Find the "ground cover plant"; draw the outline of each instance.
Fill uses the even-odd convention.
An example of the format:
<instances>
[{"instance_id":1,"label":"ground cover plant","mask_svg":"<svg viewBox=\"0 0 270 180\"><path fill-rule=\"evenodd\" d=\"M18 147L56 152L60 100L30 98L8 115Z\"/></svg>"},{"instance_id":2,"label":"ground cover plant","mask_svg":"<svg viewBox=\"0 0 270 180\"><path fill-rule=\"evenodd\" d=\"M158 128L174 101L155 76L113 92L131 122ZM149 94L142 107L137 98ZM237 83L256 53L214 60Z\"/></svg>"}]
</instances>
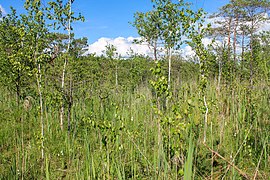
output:
<instances>
[{"instance_id":1,"label":"ground cover plant","mask_svg":"<svg viewBox=\"0 0 270 180\"><path fill-rule=\"evenodd\" d=\"M270 122L270 65L269 32L257 32L257 25L267 20L260 14L268 11L270 1L253 1L236 0L223 7L215 16L225 17L222 30L213 28L205 23L206 14L202 10L194 11L189 8L189 4L182 1L176 2L161 0L153 0L153 9L149 12L135 14L132 25L138 29L138 33L154 52L154 58L136 54L132 54L128 59L116 56L117 49L111 45L107 45L105 55L98 57L93 54L82 56L84 48L87 44L87 38L76 39L72 31L72 22L84 19L80 14L72 10L73 1L50 1L45 5L39 0L27 0L25 4L26 14L17 15L15 8L10 15L1 16L0 25L0 179L270 179L270 146L269 142ZM176 53L184 45L191 45L196 55L187 59ZM206 47L203 42L204 37L213 37L213 42ZM242 44L240 54L236 49L236 43ZM223 44L216 43L218 39L226 39ZM167 53L160 53L159 43ZM62 28L66 34L57 32ZM251 21L252 27L246 26Z\"/></svg>"}]
</instances>

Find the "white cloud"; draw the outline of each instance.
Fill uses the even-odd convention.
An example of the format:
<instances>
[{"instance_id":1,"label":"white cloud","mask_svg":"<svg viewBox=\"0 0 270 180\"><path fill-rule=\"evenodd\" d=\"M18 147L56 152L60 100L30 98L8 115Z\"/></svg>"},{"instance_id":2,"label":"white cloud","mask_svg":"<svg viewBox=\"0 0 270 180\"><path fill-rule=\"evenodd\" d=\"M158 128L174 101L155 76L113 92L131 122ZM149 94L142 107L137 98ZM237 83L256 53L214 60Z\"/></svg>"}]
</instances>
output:
<instances>
[{"instance_id":1,"label":"white cloud","mask_svg":"<svg viewBox=\"0 0 270 180\"><path fill-rule=\"evenodd\" d=\"M6 15L7 14L5 10L0 3L0 10L2 13L2 15Z\"/></svg>"},{"instance_id":2,"label":"white cloud","mask_svg":"<svg viewBox=\"0 0 270 180\"><path fill-rule=\"evenodd\" d=\"M189 59L190 57L194 57L195 55L195 53L191 46L188 45L186 46L181 49L181 53L184 59Z\"/></svg>"},{"instance_id":3,"label":"white cloud","mask_svg":"<svg viewBox=\"0 0 270 180\"><path fill-rule=\"evenodd\" d=\"M259 29L258 32L267 31L269 31L270 29L270 20L269 19L267 20L263 23L261 24Z\"/></svg>"},{"instance_id":4,"label":"white cloud","mask_svg":"<svg viewBox=\"0 0 270 180\"><path fill-rule=\"evenodd\" d=\"M123 38L125 37L112 38L108 38L102 37L95 42L89 45L85 54L90 54L95 53L97 56L104 55L105 47L106 45L110 44L115 46L119 55L122 57L128 57L128 51L129 53L131 48L132 49L134 53L148 56L153 57L153 53L152 51L147 44L142 45L138 44L133 44L132 42L136 39L140 40L140 38L131 37ZM195 57L195 53L191 47L187 45L181 48L180 52L184 59L190 59ZM213 28L214 27L218 27L221 25L216 23L216 21L225 21L225 19L223 18L207 18L205 23L211 23ZM270 30L270 20L268 20L263 23L260 26L257 32ZM222 39L216 39L214 44L213 45L214 47L221 46L225 43L227 42L227 36L226 36ZM204 45L207 46L212 43L212 38L208 37L202 39ZM242 46L238 43L236 44L237 48L237 52L239 53ZM159 54L160 56L164 55L164 51L163 53L162 50L159 50ZM264 16L266 19L268 16L266 13Z\"/></svg>"},{"instance_id":5,"label":"white cloud","mask_svg":"<svg viewBox=\"0 0 270 180\"><path fill-rule=\"evenodd\" d=\"M147 55L151 56L152 55L151 51L147 45L136 44L132 43L135 39L139 39L140 38L130 37L126 38L122 37L114 38L116 39L102 37L95 42L89 45L87 49L88 49L85 55L94 53L98 56L104 55L105 47L106 45L110 44L115 46L117 50L117 53L122 57L127 57L128 55L128 51L129 53L131 48L132 49L134 53L140 54L143 55Z\"/></svg>"},{"instance_id":6,"label":"white cloud","mask_svg":"<svg viewBox=\"0 0 270 180\"><path fill-rule=\"evenodd\" d=\"M129 55L130 49L132 49L134 53L143 55L153 57L153 53L152 51L146 43L140 44L134 44L133 42L135 39L140 40L140 38L130 37L126 38L122 37L114 38L116 39L102 37L95 42L89 45L85 54L83 55L91 54L95 54L98 56L104 55L105 47L106 45L110 44L115 46L117 50L117 53L122 57L128 57ZM187 46L183 46L180 52L184 59L189 59L194 57L195 56L195 52L193 50L190 46L186 45ZM212 43L212 39L208 38L203 38L202 40L204 45L206 46ZM159 56L163 56L164 54L162 48L159 48Z\"/></svg>"}]
</instances>

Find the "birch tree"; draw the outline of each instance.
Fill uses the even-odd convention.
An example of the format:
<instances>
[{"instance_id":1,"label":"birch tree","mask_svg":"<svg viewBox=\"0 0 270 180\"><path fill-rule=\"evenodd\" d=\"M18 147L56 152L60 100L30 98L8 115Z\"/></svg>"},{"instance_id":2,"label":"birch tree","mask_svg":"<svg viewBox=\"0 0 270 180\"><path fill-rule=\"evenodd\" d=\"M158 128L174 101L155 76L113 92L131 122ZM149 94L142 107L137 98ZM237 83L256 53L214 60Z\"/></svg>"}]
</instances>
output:
<instances>
[{"instance_id":1,"label":"birch tree","mask_svg":"<svg viewBox=\"0 0 270 180\"><path fill-rule=\"evenodd\" d=\"M29 58L29 50L27 50L26 42L29 41L25 37L27 32L24 27L25 26L22 21L17 14L15 9L11 8L11 13L7 15L0 20L0 68L1 78L3 85L7 86L10 91L16 93L16 100L18 107L24 92L26 88L29 83L31 77L33 66Z\"/></svg>"},{"instance_id":2,"label":"birch tree","mask_svg":"<svg viewBox=\"0 0 270 180\"><path fill-rule=\"evenodd\" d=\"M161 24L160 15L158 11L153 10L145 13L140 12L136 12L134 16L135 19L132 25L137 29L139 35L143 38L142 41L146 41L146 42L151 50L152 47L153 51L154 58L155 62L157 59L158 47L158 43L160 39L160 36L161 32L159 26L160 28Z\"/></svg>"},{"instance_id":3,"label":"birch tree","mask_svg":"<svg viewBox=\"0 0 270 180\"><path fill-rule=\"evenodd\" d=\"M184 28L187 26L181 26L181 21L184 25L185 20L189 19L188 18L186 12L186 10L184 6L187 5L182 1L177 2L179 3L173 3L172 1L160 0L155 0L156 8L161 22L161 26L159 26L159 27L161 34L161 39L164 43L165 49L167 49L168 59L168 89L170 89L171 83L171 69L172 51L176 49L181 45L181 39L184 34Z\"/></svg>"},{"instance_id":4,"label":"birch tree","mask_svg":"<svg viewBox=\"0 0 270 180\"><path fill-rule=\"evenodd\" d=\"M24 5L27 12L27 14L21 16L23 21L25 25L27 44L25 44L30 53L29 58L31 58L34 65L34 74L36 78L37 89L39 96L39 112L41 128L40 144L41 152L41 157L43 160L45 155L44 148L44 120L43 97L43 83L42 72L42 66L46 63L49 56L44 50L47 48L49 43L48 38L48 30L46 24L46 20L45 7L42 5L40 0L27 0Z\"/></svg>"},{"instance_id":5,"label":"birch tree","mask_svg":"<svg viewBox=\"0 0 270 180\"><path fill-rule=\"evenodd\" d=\"M48 19L50 19L55 30L57 30L62 29L66 31L68 36L68 41L67 46L64 53L63 60L64 60L63 65L61 81L61 87L62 99L60 111L60 127L63 131L64 116L65 108L66 97L65 96L65 81L66 71L68 63L68 61L70 57L70 49L72 41L72 22L80 20L84 20L83 15L82 17L80 13L77 17L73 14L75 14L72 10L72 5L74 2L74 0L69 0L66 2L64 4L62 0L53 0L55 1L51 1L48 3L49 7L47 8L48 14Z\"/></svg>"},{"instance_id":6,"label":"birch tree","mask_svg":"<svg viewBox=\"0 0 270 180\"><path fill-rule=\"evenodd\" d=\"M192 12L187 6L188 4L181 0L175 3L170 0L153 0L153 8L151 11L144 13L135 13L135 21L134 26L137 28L139 35L146 39L148 43L154 47L154 54L156 53L155 46L159 43L167 50L168 64L168 89L170 89L171 83L171 68L172 52L180 48L181 44L183 43L182 39L183 37L190 27L187 22L190 20ZM156 60L156 55L154 55Z\"/></svg>"}]
</instances>

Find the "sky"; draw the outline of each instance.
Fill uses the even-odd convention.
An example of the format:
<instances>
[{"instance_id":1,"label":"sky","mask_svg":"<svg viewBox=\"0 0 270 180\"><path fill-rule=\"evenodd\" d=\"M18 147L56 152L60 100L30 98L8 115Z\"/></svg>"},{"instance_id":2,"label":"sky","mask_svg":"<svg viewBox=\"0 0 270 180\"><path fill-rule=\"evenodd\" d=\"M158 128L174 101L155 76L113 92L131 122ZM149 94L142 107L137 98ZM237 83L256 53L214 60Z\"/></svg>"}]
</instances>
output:
<instances>
[{"instance_id":1,"label":"sky","mask_svg":"<svg viewBox=\"0 0 270 180\"><path fill-rule=\"evenodd\" d=\"M106 44L116 44L119 51L125 51L131 47L138 50L142 48L146 51L149 51L148 47L137 46L135 45L131 45L132 38L138 37L137 30L128 22L132 22L134 20L133 16L135 12L145 12L152 9L152 5L151 0L75 0L72 8L76 13L80 12L85 18L85 22L77 22L73 25L76 38L87 37L89 46L93 48L91 50L89 47L89 52L93 52L98 51L97 55L98 54L102 53L103 49ZM217 12L219 8L229 2L229 0L186 0L186 2L194 3L192 7L195 10L201 8L203 8L206 12L211 13ZM22 0L0 0L0 7L4 12L9 13L10 11L10 6L15 8L19 14L24 12L23 4L26 1Z\"/></svg>"},{"instance_id":2,"label":"sky","mask_svg":"<svg viewBox=\"0 0 270 180\"><path fill-rule=\"evenodd\" d=\"M89 41L87 42L92 43L103 37L109 38L126 37L126 38L130 36L134 37L138 36L136 29L129 23L134 20L133 16L136 11L143 12L150 10L152 7L151 0L89 0L75 0L73 7L74 12L81 12L85 18L85 22L75 22L74 27L75 33L77 37L87 37ZM217 11L219 7L226 4L230 0L190 0L186 2L190 2L193 3L193 8L196 9L200 8L204 8L206 12L212 13ZM14 7L20 13L24 12L23 7L24 0L0 0L0 4L4 9L7 13L10 12L10 6Z\"/></svg>"}]
</instances>

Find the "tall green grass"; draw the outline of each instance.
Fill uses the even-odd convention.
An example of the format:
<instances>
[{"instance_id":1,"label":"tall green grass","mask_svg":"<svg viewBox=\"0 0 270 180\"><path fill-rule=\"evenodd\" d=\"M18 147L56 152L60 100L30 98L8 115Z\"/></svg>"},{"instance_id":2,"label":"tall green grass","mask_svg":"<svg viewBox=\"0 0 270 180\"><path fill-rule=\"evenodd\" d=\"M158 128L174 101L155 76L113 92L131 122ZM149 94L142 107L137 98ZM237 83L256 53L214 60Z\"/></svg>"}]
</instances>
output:
<instances>
[{"instance_id":1,"label":"tall green grass","mask_svg":"<svg viewBox=\"0 0 270 180\"><path fill-rule=\"evenodd\" d=\"M178 122L182 125L179 129L181 137L174 137L172 132L173 126L162 126L162 145L158 144L158 118L152 104L154 97L151 88L145 85L138 86L135 90L109 91L108 97L101 100L97 92L83 96L78 95L74 102L70 135L67 130L61 131L59 125L58 110L47 106L45 113L45 134L44 139L45 161L40 158L40 134L38 116L38 107L34 104L32 110L25 112L22 107L16 108L15 98L6 90L1 90L0 103L0 179L135 179L245 179L242 175L227 162L232 163L252 178L258 168L257 178L266 179L270 176L269 155L270 109L269 102L270 92L269 87L260 88L261 83L250 92L244 82L237 81L234 86L222 86L219 92L214 81L210 81L206 95L209 107L209 120L206 144L228 161L223 160L203 146L203 117L201 113L197 82L192 80L179 83L174 81L174 92L170 107L175 108L176 114L169 110L164 111L163 117L168 117L171 121Z\"/></svg>"}]
</instances>

